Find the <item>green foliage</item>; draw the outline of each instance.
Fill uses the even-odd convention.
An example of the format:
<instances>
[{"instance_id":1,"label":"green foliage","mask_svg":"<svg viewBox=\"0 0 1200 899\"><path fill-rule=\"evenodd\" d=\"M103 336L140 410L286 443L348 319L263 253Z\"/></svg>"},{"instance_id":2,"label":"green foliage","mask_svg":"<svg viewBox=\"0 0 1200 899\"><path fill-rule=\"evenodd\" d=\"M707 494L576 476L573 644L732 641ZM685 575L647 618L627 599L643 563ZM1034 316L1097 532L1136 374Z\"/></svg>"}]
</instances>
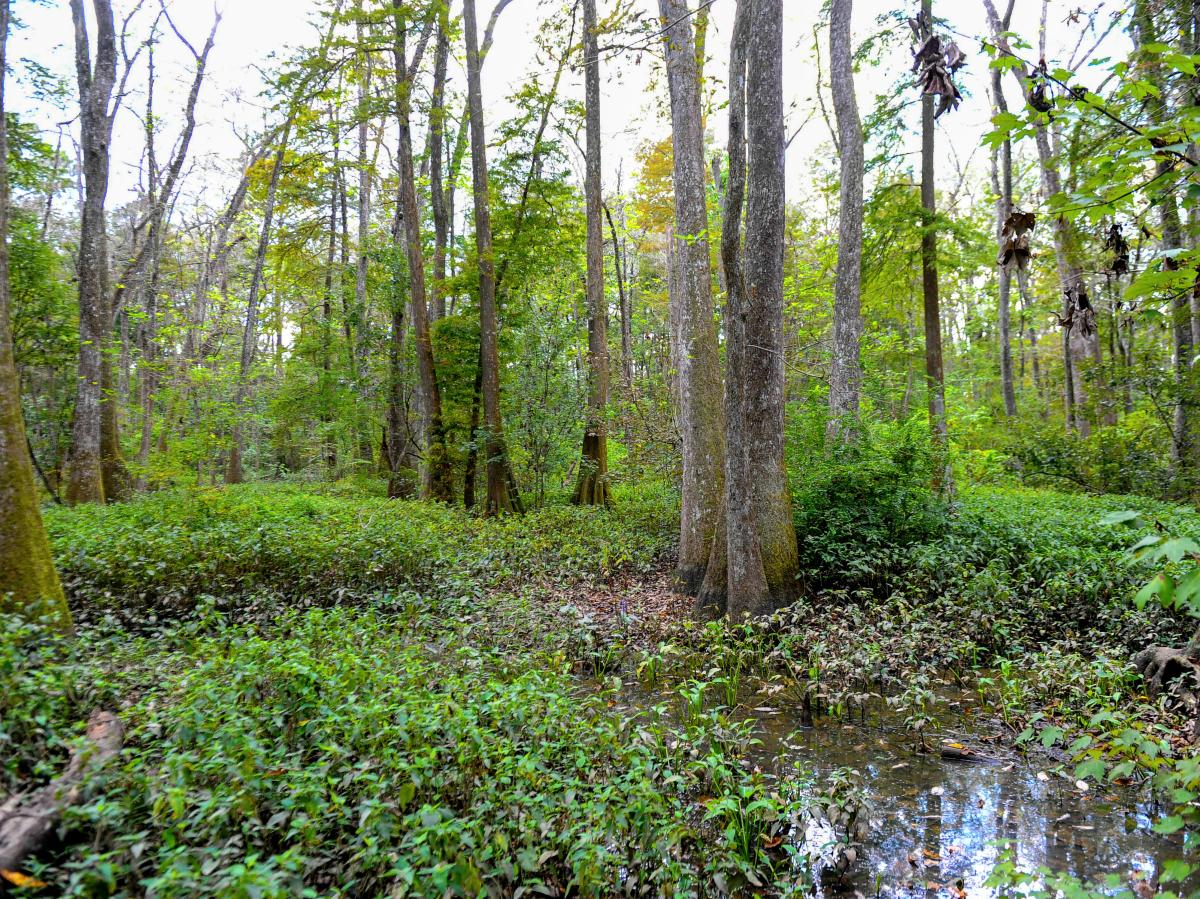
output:
<instances>
[{"instance_id":1,"label":"green foliage","mask_svg":"<svg viewBox=\"0 0 1200 899\"><path fill-rule=\"evenodd\" d=\"M722 779L712 782L713 765L670 754L666 743L683 739L608 712L604 695L580 695L563 669L500 644L484 649L472 631L480 625L470 603L433 604L412 594L381 599L370 608L287 612L269 627L231 626L211 615L201 628L181 626L123 647L101 640L89 668L111 667L124 695L136 700L123 711L130 735L121 766L103 776L102 796L69 814L67 844L35 873L60 885L65 895L107 895L135 889L165 896L230 895L362 895L390 889L397 895L511 895L517 888L605 896L620 883L642 894L689 893L715 874L730 879L769 869L759 833L780 815L757 781L721 750L704 719L686 737L717 762ZM82 702L63 698L80 673L43 634L5 625L2 648L8 685L4 721L36 715L41 727L3 732L29 758L48 740L64 741ZM692 797L700 786L722 790L709 806L709 819L732 798L749 818L740 828L741 839L713 848L702 835Z\"/></svg>"},{"instance_id":2,"label":"green foliage","mask_svg":"<svg viewBox=\"0 0 1200 899\"><path fill-rule=\"evenodd\" d=\"M476 520L457 507L383 499L339 483L328 496L311 487L253 486L223 489L162 492L126 504L47 510L47 526L64 586L72 602L88 613L107 611L136 622L153 613L170 616L191 610L201 596L215 596L224 607L237 608L240 596L268 592L314 604L329 604L379 589L456 589L470 593L516 579L551 574L561 577L598 576L618 567L648 568L668 548L675 497L665 488L644 487L619 493L619 516L558 504L521 517Z\"/></svg>"}]
</instances>

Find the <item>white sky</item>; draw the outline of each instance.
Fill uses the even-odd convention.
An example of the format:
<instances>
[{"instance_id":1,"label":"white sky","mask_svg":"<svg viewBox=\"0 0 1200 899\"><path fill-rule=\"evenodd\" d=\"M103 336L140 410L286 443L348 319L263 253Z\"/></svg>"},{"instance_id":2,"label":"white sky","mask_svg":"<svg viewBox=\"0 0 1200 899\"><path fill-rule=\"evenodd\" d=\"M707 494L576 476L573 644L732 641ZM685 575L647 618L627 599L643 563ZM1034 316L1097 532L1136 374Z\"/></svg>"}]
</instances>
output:
<instances>
[{"instance_id":1,"label":"white sky","mask_svg":"<svg viewBox=\"0 0 1200 899\"><path fill-rule=\"evenodd\" d=\"M206 174L192 177L188 190L208 192L207 201L218 205L229 185L225 173L241 145L234 132L250 133L262 126L261 71L271 67L271 56L318 39L312 20L318 0L215 0L223 16L201 102L191 158ZM651 80L655 60L643 53L640 63L630 54L604 61L602 107L605 190L615 189L617 169L623 169L627 188L637 149L645 140L661 138L667 131L665 85L662 78ZM809 118L788 153L788 191L793 200L803 196L811 183L814 164L828 165L832 154L828 129L816 107L813 30L821 9L821 0L785 0L785 103L789 104L789 133ZM531 35L547 11L542 0L514 0L502 16L483 79L489 129L513 111L505 98L537 67ZM68 0L14 0L14 15L27 26L12 35L10 57L19 77L22 57L32 59L69 79L74 90L72 32ZM970 60L958 83L966 98L961 108L940 120L939 149L945 174L957 170L952 159L967 160L989 126L990 111L986 93L987 59L975 41L955 36ZM141 126L130 110L141 110L144 100L135 89L118 121L114 145L110 209L132 196L142 143ZM157 58L163 77L158 115L165 118L163 143L173 139L190 76L190 60L168 34ZM1065 21L1081 0L1052 0L1048 13L1050 62L1066 62L1083 27ZM862 114L868 112L878 94L892 90L896 71L906 71L910 61L907 45L882 67L866 67L856 76ZM709 74L724 81L729 34L735 0L715 0L709 42ZM198 48L212 23L214 0L166 0L176 23ZM937 0L935 13L964 35L986 35L986 21L981 0ZM10 108L42 124L54 140L55 123L75 115L33 104L19 79L11 88ZM877 30L876 17L898 8L911 13L917 4L858 0L854 11L855 41L861 41ZM1038 0L1017 0L1012 29L1034 40L1043 4ZM724 118L718 111L709 121L719 143L724 143ZM575 98L583 95L578 77L569 75L566 88ZM142 34L159 0L145 0ZM491 0L478 0L481 28L491 10ZM827 79L828 55L827 34L821 33L821 51ZM1013 81L1005 81L1010 105L1019 106ZM452 63L451 78L462 89L462 67ZM131 0L117 0L118 15L132 6ZM974 165L986 165L987 153L975 152ZM648 12L657 9L657 0L642 0ZM1098 22L1107 23L1108 2ZM600 0L602 17L610 0ZM1124 40L1117 34L1108 43Z\"/></svg>"}]
</instances>

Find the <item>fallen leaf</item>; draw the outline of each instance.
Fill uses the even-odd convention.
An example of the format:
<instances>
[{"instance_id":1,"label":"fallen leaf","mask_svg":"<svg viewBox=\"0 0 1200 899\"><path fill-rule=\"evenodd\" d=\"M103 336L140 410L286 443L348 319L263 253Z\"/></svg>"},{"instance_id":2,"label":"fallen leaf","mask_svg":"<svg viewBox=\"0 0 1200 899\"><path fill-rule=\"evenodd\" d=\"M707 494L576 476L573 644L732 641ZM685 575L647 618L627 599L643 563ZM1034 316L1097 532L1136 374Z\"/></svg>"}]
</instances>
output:
<instances>
[{"instance_id":1,"label":"fallen leaf","mask_svg":"<svg viewBox=\"0 0 1200 899\"><path fill-rule=\"evenodd\" d=\"M33 889L39 889L47 887L47 883L29 875L14 870L0 869L0 877L18 887Z\"/></svg>"},{"instance_id":2,"label":"fallen leaf","mask_svg":"<svg viewBox=\"0 0 1200 899\"><path fill-rule=\"evenodd\" d=\"M784 841L782 836L769 837L767 834L762 834L761 838L766 849L773 849L779 846Z\"/></svg>"}]
</instances>

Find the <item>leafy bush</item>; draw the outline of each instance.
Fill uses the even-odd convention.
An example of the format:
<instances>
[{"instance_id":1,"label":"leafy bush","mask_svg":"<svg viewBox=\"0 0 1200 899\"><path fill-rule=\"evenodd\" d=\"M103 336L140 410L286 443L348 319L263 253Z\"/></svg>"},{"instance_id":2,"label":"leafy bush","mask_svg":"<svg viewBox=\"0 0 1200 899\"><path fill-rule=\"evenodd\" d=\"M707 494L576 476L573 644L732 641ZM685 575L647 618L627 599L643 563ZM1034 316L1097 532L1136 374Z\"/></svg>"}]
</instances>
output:
<instances>
[{"instance_id":1,"label":"leafy bush","mask_svg":"<svg viewBox=\"0 0 1200 899\"><path fill-rule=\"evenodd\" d=\"M901 423L864 423L860 442L826 450L823 418L802 422L792 440L795 457L791 462L793 505L803 575L814 589L875 580L902 563L903 549L917 542L932 539L944 532L947 521L946 510L929 489L931 469L927 432L920 418Z\"/></svg>"}]
</instances>

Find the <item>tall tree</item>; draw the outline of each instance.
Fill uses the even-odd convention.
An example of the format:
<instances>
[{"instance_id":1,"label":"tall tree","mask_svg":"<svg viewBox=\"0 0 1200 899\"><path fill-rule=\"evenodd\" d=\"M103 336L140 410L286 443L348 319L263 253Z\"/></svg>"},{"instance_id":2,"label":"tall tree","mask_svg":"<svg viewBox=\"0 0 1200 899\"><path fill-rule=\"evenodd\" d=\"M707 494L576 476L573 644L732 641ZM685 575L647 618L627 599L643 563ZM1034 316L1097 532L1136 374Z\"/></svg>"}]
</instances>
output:
<instances>
[{"instance_id":1,"label":"tall tree","mask_svg":"<svg viewBox=\"0 0 1200 899\"><path fill-rule=\"evenodd\" d=\"M40 514L39 500L28 446L20 397L20 383L14 357L10 312L8 229L8 135L5 98L5 80L10 15L9 0L0 0L0 509L5 510L0 517L0 611L15 612L31 618L48 617L62 629L71 629L71 618L51 555L49 544Z\"/></svg>"},{"instance_id":2,"label":"tall tree","mask_svg":"<svg viewBox=\"0 0 1200 899\"><path fill-rule=\"evenodd\" d=\"M496 277L492 241L486 149L480 70L481 58L479 48L474 0L464 0L464 30L466 39L468 92L476 241L479 275L480 335L480 376L484 415L484 442L487 482L484 515L495 515L513 512L514 503L510 488L510 473L501 420L498 341L499 324L496 297Z\"/></svg>"},{"instance_id":3,"label":"tall tree","mask_svg":"<svg viewBox=\"0 0 1200 899\"><path fill-rule=\"evenodd\" d=\"M921 253L928 411L935 453L934 488L940 491L949 489L948 442L937 255L935 172L935 120L934 93L927 90L922 93L921 118L921 156L922 164L921 199L923 212ZM933 37L932 0L922 0L919 22L922 46L927 46Z\"/></svg>"},{"instance_id":4,"label":"tall tree","mask_svg":"<svg viewBox=\"0 0 1200 899\"><path fill-rule=\"evenodd\" d=\"M754 0L738 0L729 50L728 173L723 197L721 255L726 291L725 319L726 341L725 414L726 422L725 471L723 507L696 607L697 615L723 614L729 609L731 595L737 595L736 604L747 607L762 604L767 589L760 551L754 508L746 414L747 392L745 357L746 291L743 267L741 230L746 182L746 65Z\"/></svg>"},{"instance_id":5,"label":"tall tree","mask_svg":"<svg viewBox=\"0 0 1200 899\"><path fill-rule=\"evenodd\" d=\"M103 467L102 436L103 369L110 328L108 310L108 250L105 207L109 178L109 155L115 106L113 99L117 73L117 38L111 0L92 0L96 24L96 52L92 57L83 0L70 0L74 28L76 72L80 107L80 144L83 193L77 266L80 320L80 353L66 496L68 503L103 502L106 497Z\"/></svg>"},{"instance_id":6,"label":"tall tree","mask_svg":"<svg viewBox=\"0 0 1200 899\"><path fill-rule=\"evenodd\" d=\"M998 332L1001 387L1006 416L1013 417L1017 415L1011 346L1011 292L1012 280L1010 263L1017 260L1006 260L1002 252L997 264L998 306ZM1011 138L1006 134L999 148L996 169L996 228L997 244L1003 247L1006 226L1013 211L1013 167ZM1008 111L1002 83L1002 69L993 65L991 69L991 87L994 111L999 116L1005 116ZM1016 0L1010 0L1001 25L1006 32L1009 27Z\"/></svg>"},{"instance_id":7,"label":"tall tree","mask_svg":"<svg viewBox=\"0 0 1200 899\"><path fill-rule=\"evenodd\" d=\"M236 418L233 428L225 478L227 484L243 483L244 475L242 462L243 432L242 416L249 389L249 378L258 343L258 313L264 277L267 250L270 244L278 190L293 121L290 112L278 142L268 184L259 239L248 294L243 330L234 405Z\"/></svg>"},{"instance_id":8,"label":"tall tree","mask_svg":"<svg viewBox=\"0 0 1200 899\"><path fill-rule=\"evenodd\" d=\"M392 0L395 19L394 53L396 73L396 112L399 136L398 157L400 169L398 202L402 212L410 292L410 312L414 333L425 434L427 476L423 480L423 490L429 499L450 501L453 489L453 472L447 450L440 394L429 325L421 222L417 203L411 132L411 91L417 68L407 60L406 34L409 25L403 0Z\"/></svg>"},{"instance_id":9,"label":"tall tree","mask_svg":"<svg viewBox=\"0 0 1200 899\"><path fill-rule=\"evenodd\" d=\"M838 251L834 302L833 347L829 400L830 415L829 436L850 437L855 431L859 408L862 376L860 346L863 327L860 295L861 281L863 218L864 142L854 87L852 41L852 0L832 0L830 23L831 86L841 160Z\"/></svg>"},{"instance_id":10,"label":"tall tree","mask_svg":"<svg viewBox=\"0 0 1200 899\"><path fill-rule=\"evenodd\" d=\"M572 502L585 505L607 505L611 499L608 477L607 418L609 375L609 359L607 335L608 310L605 298L601 182L600 85L596 0L583 0L583 33L582 50L584 54L586 138L585 184L587 241L586 249L587 261L586 288L588 311L588 406L578 478Z\"/></svg>"},{"instance_id":11,"label":"tall tree","mask_svg":"<svg viewBox=\"0 0 1200 899\"><path fill-rule=\"evenodd\" d=\"M1055 215L1052 222L1056 269L1063 296L1063 314L1064 404L1066 427L1086 436L1090 430L1090 423L1080 409L1087 396L1077 362L1087 355L1086 339L1075 314L1084 288L1082 269L1072 256L1071 223L1065 215ZM1034 130L1040 170L1043 197L1046 202L1062 192L1062 178L1052 145L1051 122L1039 111L1035 111ZM1011 49L1004 24L992 0L982 0L996 44L1005 57L1016 62L1012 69L1024 96L1029 96L1034 85L1034 75ZM1046 7L1044 3L1039 36L1040 54L1044 59L1046 35Z\"/></svg>"},{"instance_id":12,"label":"tall tree","mask_svg":"<svg viewBox=\"0 0 1200 899\"><path fill-rule=\"evenodd\" d=\"M669 281L673 359L678 387L682 451L681 522L678 573L684 588L695 595L701 587L717 533L724 491L724 422L721 379L713 303L706 199L700 76L689 6L686 0L659 0L659 5L672 118L675 231L670 242L671 274Z\"/></svg>"},{"instance_id":13,"label":"tall tree","mask_svg":"<svg viewBox=\"0 0 1200 899\"><path fill-rule=\"evenodd\" d=\"M745 292L743 350L746 383L743 407L757 533L766 589L765 596L744 595L731 589L728 612L731 617L769 612L790 602L795 597L798 556L785 459L785 395L783 299L785 223L785 136L782 81L783 27L782 0L755 0L747 60L748 181L744 265Z\"/></svg>"}]
</instances>

